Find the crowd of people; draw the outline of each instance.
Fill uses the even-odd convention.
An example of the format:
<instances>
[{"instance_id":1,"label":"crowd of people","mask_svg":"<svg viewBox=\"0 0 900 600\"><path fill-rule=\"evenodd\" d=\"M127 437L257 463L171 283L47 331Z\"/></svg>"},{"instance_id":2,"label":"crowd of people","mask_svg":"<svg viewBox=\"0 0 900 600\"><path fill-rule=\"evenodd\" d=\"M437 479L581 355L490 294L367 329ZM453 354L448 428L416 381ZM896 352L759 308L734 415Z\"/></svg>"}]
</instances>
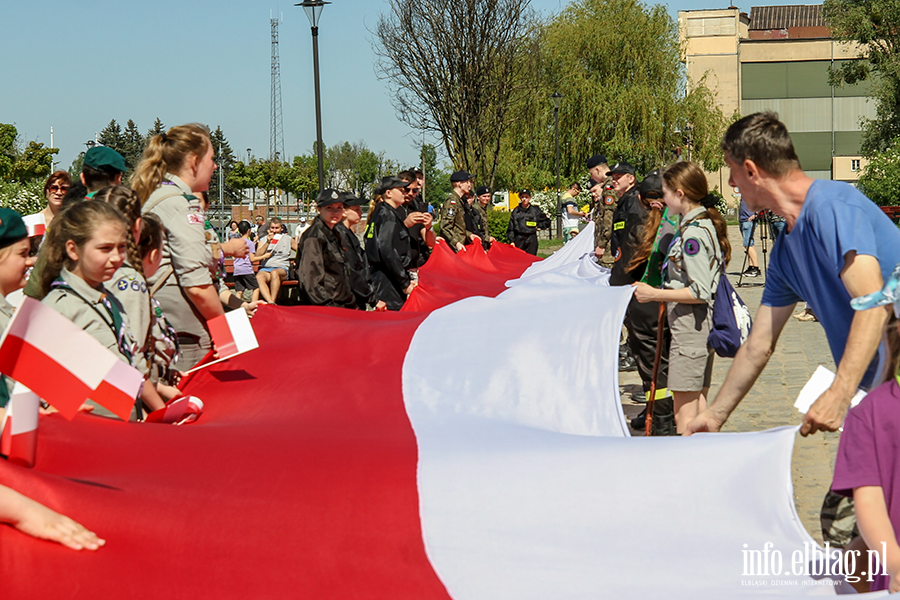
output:
<instances>
[{"instance_id":1,"label":"crowd of people","mask_svg":"<svg viewBox=\"0 0 900 600\"><path fill-rule=\"evenodd\" d=\"M886 546L889 576L876 578L872 589L900 590L900 548L895 537L900 521L900 496L893 491L898 451L895 439L900 357L900 230L852 185L811 179L802 171L786 127L772 113L756 113L730 126L721 144L733 186L740 190L751 235L744 237L745 256L751 257L753 222L763 214L775 233L763 298L751 330L714 399L708 399L714 354L708 342L717 287L732 254L724 221L701 166L685 160L651 171L639 180L634 166L621 160L610 168L604 155L587 158L588 182L570 185L562 202L566 238L575 236L585 218L595 222L593 246L597 268L608 272L610 285L634 288L623 323L644 391L636 400L654 400L650 431L659 436L719 430L762 372L797 302L805 302L820 317L838 370L834 381L803 417L802 435L844 427L832 490L823 505L823 535L835 546L849 549ZM5 296L20 289L63 314L146 377L131 417L137 421L179 396L178 379L214 349L206 323L229 310L245 310L251 317L260 305L277 301L281 286L295 268L301 303L359 310L399 310L418 283L417 273L439 242L458 252L495 243L486 225L492 190L474 187L472 174L459 170L451 175L452 193L440 208L438 235L432 213L421 197L424 176L414 168L380 180L361 240L355 234L364 201L350 192L325 188L316 199L318 215L291 234L281 219L231 222L220 237L206 218L208 185L215 168L208 128L188 123L151 138L128 184L123 186L124 159L112 149L97 146L86 153L82 172L76 182L64 171L53 173L45 184L44 237L30 240L21 215L0 207L0 327L8 323L14 311ZM72 520L0 485L0 518L31 534L78 548L97 549L104 541ZM537 230L550 225L525 188L509 218L508 237L519 248L536 254ZM234 258L234 293L222 285L224 257ZM872 391L857 408L848 409L858 386ZM9 400L12 381L0 385L0 412ZM575 199L586 188L592 203L580 209ZM641 429L650 416L644 411L631 425ZM759 269L751 258L749 277Z\"/></svg>"}]
</instances>

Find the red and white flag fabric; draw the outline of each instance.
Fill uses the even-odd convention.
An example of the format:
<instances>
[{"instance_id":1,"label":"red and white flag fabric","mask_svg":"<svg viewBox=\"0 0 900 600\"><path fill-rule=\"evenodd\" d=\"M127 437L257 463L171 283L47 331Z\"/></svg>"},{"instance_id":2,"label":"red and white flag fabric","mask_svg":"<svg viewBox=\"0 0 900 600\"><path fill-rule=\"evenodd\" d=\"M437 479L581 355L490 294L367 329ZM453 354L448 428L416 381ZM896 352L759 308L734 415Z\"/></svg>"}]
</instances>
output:
<instances>
[{"instance_id":1,"label":"red and white flag fabric","mask_svg":"<svg viewBox=\"0 0 900 600\"><path fill-rule=\"evenodd\" d=\"M208 321L207 325L218 355L217 359L194 368L187 373L190 373L258 348L259 344L248 315L244 309L237 309Z\"/></svg>"},{"instance_id":2,"label":"red and white flag fabric","mask_svg":"<svg viewBox=\"0 0 900 600\"><path fill-rule=\"evenodd\" d=\"M39 459L33 472L0 463L0 483L27 490L99 533L109 544L72 567L73 554L0 526L0 577L4 598L155 598L171 596L224 599L263 598L526 600L601 598L747 598L749 581L766 583L766 597L833 594L833 586L786 570L760 578L746 573L748 552L776 549L793 570L796 553L812 557L819 548L803 529L793 506L790 465L794 428L758 433L631 439L622 413L617 380L617 345L630 287L609 288L596 278L568 275L512 284L534 259L507 248L487 253L495 279L492 286L487 265L478 266L457 254L429 261L420 273L420 311L380 313L317 307L262 307L253 319L261 348L195 374L183 392L205 398L204 418L188 428L113 422L98 418L44 419ZM473 275L481 295L447 303L465 284L434 291L435 282L451 284L442 267ZM132 577L135 551L155 558L165 577ZM591 319L570 318L585 306L592 307ZM508 254L521 255L520 268L495 268L518 260ZM135 449L149 449L153 459L137 458Z\"/></svg>"},{"instance_id":3,"label":"red and white flag fabric","mask_svg":"<svg viewBox=\"0 0 900 600\"><path fill-rule=\"evenodd\" d=\"M196 421L202 413L203 409L203 403L201 399L193 396L179 396L167 402L165 407L154 411L148 414L145 421L155 423L164 423L180 425L190 423Z\"/></svg>"},{"instance_id":4,"label":"red and white flag fabric","mask_svg":"<svg viewBox=\"0 0 900 600\"><path fill-rule=\"evenodd\" d=\"M44 235L46 231L46 221L43 213L36 213L30 215L24 216L23 220L26 226L28 233L28 237L34 237Z\"/></svg>"},{"instance_id":5,"label":"red and white flag fabric","mask_svg":"<svg viewBox=\"0 0 900 600\"><path fill-rule=\"evenodd\" d=\"M40 400L38 396L26 387L19 383L15 383L9 402L6 408L6 415L0 427L0 454L6 455L11 462L30 468L34 465L36 454Z\"/></svg>"},{"instance_id":6,"label":"red and white flag fabric","mask_svg":"<svg viewBox=\"0 0 900 600\"><path fill-rule=\"evenodd\" d=\"M139 384L143 379L137 370L126 364L90 335L55 310L29 297L25 297L0 340L0 372L27 387L58 410L67 419L73 419L85 399L93 399L121 418L128 419L140 390Z\"/></svg>"},{"instance_id":7,"label":"red and white flag fabric","mask_svg":"<svg viewBox=\"0 0 900 600\"><path fill-rule=\"evenodd\" d=\"M267 247L267 251L273 251L281 239L285 234L279 233L274 235L269 239Z\"/></svg>"}]
</instances>

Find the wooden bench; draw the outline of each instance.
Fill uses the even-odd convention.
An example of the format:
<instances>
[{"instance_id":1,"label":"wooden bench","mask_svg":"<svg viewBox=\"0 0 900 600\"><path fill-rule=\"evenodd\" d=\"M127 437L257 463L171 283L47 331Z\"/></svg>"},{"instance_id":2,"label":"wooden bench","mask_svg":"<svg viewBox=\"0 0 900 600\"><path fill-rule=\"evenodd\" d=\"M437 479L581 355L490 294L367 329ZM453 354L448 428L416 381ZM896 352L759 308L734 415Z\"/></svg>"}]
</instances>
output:
<instances>
[{"instance_id":1,"label":"wooden bench","mask_svg":"<svg viewBox=\"0 0 900 600\"><path fill-rule=\"evenodd\" d=\"M280 305L295 305L299 304L299 281L295 279L285 279L282 283L276 303ZM224 261L225 276L224 283L230 289L234 288L234 257L226 257ZM259 269L259 263L252 263L254 274L258 273ZM291 265L296 272L295 260L291 259Z\"/></svg>"}]
</instances>

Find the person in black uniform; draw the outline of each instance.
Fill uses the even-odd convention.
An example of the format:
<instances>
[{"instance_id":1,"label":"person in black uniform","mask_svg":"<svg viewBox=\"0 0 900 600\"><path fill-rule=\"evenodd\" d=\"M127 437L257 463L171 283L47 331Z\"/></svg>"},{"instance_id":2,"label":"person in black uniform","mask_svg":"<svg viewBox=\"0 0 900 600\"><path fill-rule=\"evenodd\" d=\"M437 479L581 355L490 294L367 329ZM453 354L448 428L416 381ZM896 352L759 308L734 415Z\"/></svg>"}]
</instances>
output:
<instances>
[{"instance_id":1,"label":"person in black uniform","mask_svg":"<svg viewBox=\"0 0 900 600\"><path fill-rule=\"evenodd\" d=\"M362 215L361 205L365 202L350 192L342 192L341 197L345 207L343 221L335 226L335 230L340 237L342 244L352 290L359 310L367 310L367 306L373 306L377 312L387 309L385 302L376 300L371 282L368 264L365 253L353 229L360 222Z\"/></svg>"},{"instance_id":2,"label":"person in black uniform","mask_svg":"<svg viewBox=\"0 0 900 600\"><path fill-rule=\"evenodd\" d=\"M410 269L417 269L424 265L430 255L431 248L434 244L434 234L432 230L432 215L428 212L427 207L421 197L421 185L413 169L398 173L397 177L409 184L404 191L405 202L403 206L406 214L404 222L409 231L411 248L410 257Z\"/></svg>"},{"instance_id":3,"label":"person in black uniform","mask_svg":"<svg viewBox=\"0 0 900 600\"><path fill-rule=\"evenodd\" d=\"M646 260L636 267L631 265L635 252L641 245L644 235L644 227L650 215L648 208L641 200L633 166L622 161L613 166L608 173L619 196L618 204L613 216L613 229L610 247L615 260L610 277L610 286L630 285L641 280L646 270ZM636 362L638 372L642 380L643 393L633 394L633 399L638 402L645 401L652 382L652 371L655 358L659 303L641 303L632 297L626 312L624 323L628 333L628 346ZM662 385L657 388L656 400L664 398L668 393L665 388L666 372L666 362L664 357L661 361L659 381ZM646 186L648 191L653 188Z\"/></svg>"},{"instance_id":4,"label":"person in black uniform","mask_svg":"<svg viewBox=\"0 0 900 600\"><path fill-rule=\"evenodd\" d=\"M519 193L520 203L511 213L507 233L512 244L530 254L536 255L538 249L537 230L550 228L550 220L538 206L531 204L531 190L524 189Z\"/></svg>"},{"instance_id":5,"label":"person in black uniform","mask_svg":"<svg viewBox=\"0 0 900 600\"><path fill-rule=\"evenodd\" d=\"M322 191L317 198L319 213L311 225L301 236L296 259L302 304L348 308L357 308L357 302L352 290L341 239L335 228L343 219L344 211L343 199L338 191L330 188Z\"/></svg>"},{"instance_id":6,"label":"person in black uniform","mask_svg":"<svg viewBox=\"0 0 900 600\"><path fill-rule=\"evenodd\" d=\"M396 177L390 176L384 178L376 191L384 200L368 221L365 234L365 246L375 298L385 302L388 310L399 310L417 284L410 271L410 238L408 229L404 224L405 213L402 207L405 200L404 191L409 184Z\"/></svg>"}]
</instances>

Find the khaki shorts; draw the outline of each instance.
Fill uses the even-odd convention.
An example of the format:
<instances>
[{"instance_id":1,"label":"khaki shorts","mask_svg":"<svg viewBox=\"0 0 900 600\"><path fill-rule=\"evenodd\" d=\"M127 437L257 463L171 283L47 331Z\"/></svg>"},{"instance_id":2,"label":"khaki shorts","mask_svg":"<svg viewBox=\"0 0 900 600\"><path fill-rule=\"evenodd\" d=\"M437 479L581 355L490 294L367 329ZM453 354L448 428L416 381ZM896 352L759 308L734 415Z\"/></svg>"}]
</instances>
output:
<instances>
[{"instance_id":1,"label":"khaki shorts","mask_svg":"<svg viewBox=\"0 0 900 600\"><path fill-rule=\"evenodd\" d=\"M692 304L670 303L667 308L668 321L671 333L671 341L668 368L668 387L670 391L684 392L699 391L710 386L714 353L708 345L710 322L708 316L708 304Z\"/></svg>"}]
</instances>

